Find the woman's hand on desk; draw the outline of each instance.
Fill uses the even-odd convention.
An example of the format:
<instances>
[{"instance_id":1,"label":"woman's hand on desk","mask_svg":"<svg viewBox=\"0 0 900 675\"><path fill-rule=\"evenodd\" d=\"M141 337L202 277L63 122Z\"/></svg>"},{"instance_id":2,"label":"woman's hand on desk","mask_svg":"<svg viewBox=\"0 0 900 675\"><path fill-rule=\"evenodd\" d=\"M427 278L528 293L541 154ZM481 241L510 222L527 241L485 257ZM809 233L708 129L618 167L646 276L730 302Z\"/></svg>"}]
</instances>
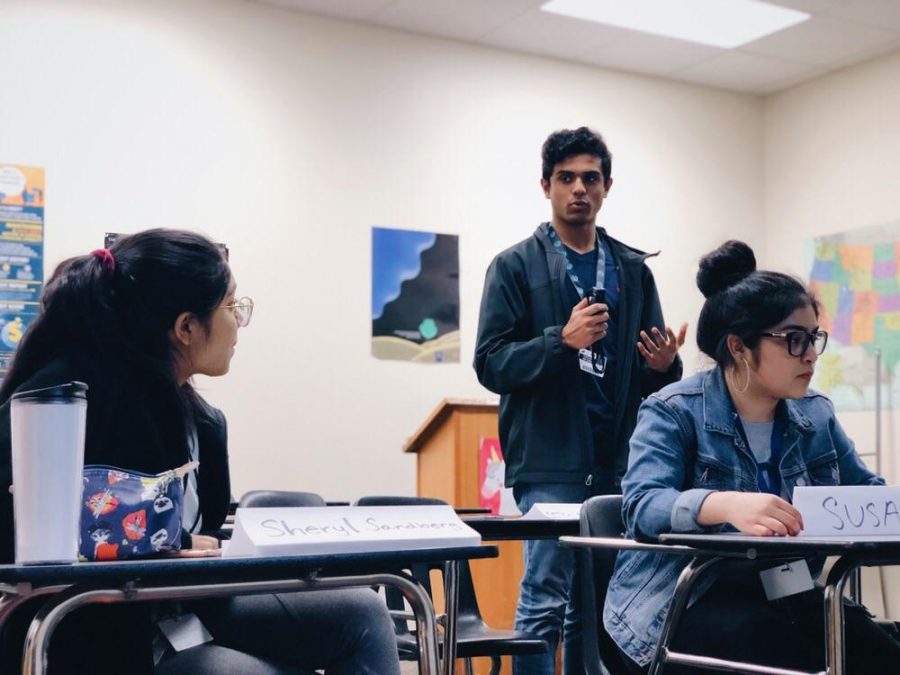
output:
<instances>
[{"instance_id":1,"label":"woman's hand on desk","mask_svg":"<svg viewBox=\"0 0 900 675\"><path fill-rule=\"evenodd\" d=\"M219 540L212 536L191 534L191 546L192 550L212 550L220 548Z\"/></svg>"},{"instance_id":2,"label":"woman's hand on desk","mask_svg":"<svg viewBox=\"0 0 900 675\"><path fill-rule=\"evenodd\" d=\"M779 497L768 493L736 492L713 492L704 500L697 517L698 524L702 526L711 526L727 523L731 524L744 534L759 536L775 536L797 535L803 529L802 516L791 504Z\"/></svg>"}]
</instances>

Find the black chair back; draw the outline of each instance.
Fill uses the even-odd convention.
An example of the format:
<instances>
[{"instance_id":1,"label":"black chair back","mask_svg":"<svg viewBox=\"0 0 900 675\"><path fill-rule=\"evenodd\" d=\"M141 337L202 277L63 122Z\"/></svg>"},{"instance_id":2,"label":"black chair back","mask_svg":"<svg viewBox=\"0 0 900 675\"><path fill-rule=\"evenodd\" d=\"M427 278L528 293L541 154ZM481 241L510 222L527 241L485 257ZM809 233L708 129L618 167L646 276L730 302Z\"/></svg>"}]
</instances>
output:
<instances>
[{"instance_id":1,"label":"black chair back","mask_svg":"<svg viewBox=\"0 0 900 675\"><path fill-rule=\"evenodd\" d=\"M416 506L449 505L444 500L427 497L389 496L372 495L359 498L355 503L356 506L364 507L379 506ZM429 596L432 596L432 588L430 576L431 569L443 571L443 563L438 562L429 564L413 564L410 569L411 573L425 589ZM390 609L397 610L403 608L402 596L393 589L386 589L388 605ZM406 622L394 620L399 633L406 631ZM463 590L460 585L459 596L463 596ZM474 587L470 591L474 596ZM468 580L471 586L471 579Z\"/></svg>"},{"instance_id":2,"label":"black chair back","mask_svg":"<svg viewBox=\"0 0 900 675\"><path fill-rule=\"evenodd\" d=\"M459 627L471 624L483 625L483 621L478 604L469 564L460 564L459 568L458 583L458 621ZM366 496L361 498L356 502L356 506L410 506L449 505L444 501L438 498L424 497L380 496ZM428 571L423 568L411 570L417 578L431 594L431 586ZM444 565L433 565L431 569L438 569Z\"/></svg>"},{"instance_id":3,"label":"black chair back","mask_svg":"<svg viewBox=\"0 0 900 675\"><path fill-rule=\"evenodd\" d=\"M438 498L424 497L396 496L379 496L365 496L358 499L355 504L357 506L409 506L448 505L448 503Z\"/></svg>"},{"instance_id":4,"label":"black chair back","mask_svg":"<svg viewBox=\"0 0 900 675\"><path fill-rule=\"evenodd\" d=\"M319 494L308 492L265 490L254 490L246 493L242 496L238 504L238 508L288 507L312 507L327 506L325 501Z\"/></svg>"},{"instance_id":5,"label":"black chair back","mask_svg":"<svg viewBox=\"0 0 900 675\"><path fill-rule=\"evenodd\" d=\"M582 581L584 666L586 675L627 675L628 673L617 647L604 628L602 618L607 589L613 573L617 554L615 549L577 549ZM589 498L582 506L580 517L580 534L584 536L605 537L623 537L624 525L622 517L622 495L602 495Z\"/></svg>"},{"instance_id":6,"label":"black chair back","mask_svg":"<svg viewBox=\"0 0 900 675\"><path fill-rule=\"evenodd\" d=\"M546 653L548 649L548 644L537 636L519 631L493 628L486 624L481 615L468 561L463 560L458 564L458 610L457 633L457 657L467 660L466 672L471 673L471 659L477 657L491 657L491 675L499 675L502 655ZM424 497L382 496L366 496L356 502L356 506L448 505L444 500ZM417 653L415 636L410 634L405 620L395 619L395 626L401 658L414 658ZM445 573L445 564L415 565L410 571L431 596L430 572L435 568ZM403 608L402 597L386 588L389 609L397 610Z\"/></svg>"}]
</instances>

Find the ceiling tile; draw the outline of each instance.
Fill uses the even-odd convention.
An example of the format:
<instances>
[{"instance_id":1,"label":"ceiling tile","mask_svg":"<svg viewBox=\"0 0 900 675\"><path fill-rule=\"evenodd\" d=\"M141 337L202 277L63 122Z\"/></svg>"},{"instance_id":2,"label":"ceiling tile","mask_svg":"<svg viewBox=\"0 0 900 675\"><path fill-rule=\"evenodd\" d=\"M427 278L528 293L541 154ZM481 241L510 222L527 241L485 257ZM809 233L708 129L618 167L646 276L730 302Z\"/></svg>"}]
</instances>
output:
<instances>
[{"instance_id":1,"label":"ceiling tile","mask_svg":"<svg viewBox=\"0 0 900 675\"><path fill-rule=\"evenodd\" d=\"M340 17L358 19L365 18L382 8L390 4L393 0L258 0L262 3L281 6L287 8L318 14Z\"/></svg>"},{"instance_id":2,"label":"ceiling tile","mask_svg":"<svg viewBox=\"0 0 900 675\"><path fill-rule=\"evenodd\" d=\"M486 44L521 51L570 59L576 58L621 37L622 33L621 29L547 13L536 9L531 10L484 35L479 41Z\"/></svg>"},{"instance_id":3,"label":"ceiling tile","mask_svg":"<svg viewBox=\"0 0 900 675\"><path fill-rule=\"evenodd\" d=\"M776 4L815 14L822 14L835 18L847 20L879 28L900 30L900 3L895 0L774 0Z\"/></svg>"},{"instance_id":4,"label":"ceiling tile","mask_svg":"<svg viewBox=\"0 0 900 675\"><path fill-rule=\"evenodd\" d=\"M715 48L552 14L540 11L543 0L330 0L250 0L307 12L350 19L424 34L480 43L516 51L577 61L601 67L697 82L734 90L761 93L775 91L829 71L865 60L900 47L900 0L766 0L773 3L811 13L811 20L745 45L738 50L725 53Z\"/></svg>"},{"instance_id":5,"label":"ceiling tile","mask_svg":"<svg viewBox=\"0 0 900 675\"><path fill-rule=\"evenodd\" d=\"M619 39L591 50L580 56L579 60L595 65L641 73L663 76L702 62L726 51L719 48L623 29Z\"/></svg>"},{"instance_id":6,"label":"ceiling tile","mask_svg":"<svg viewBox=\"0 0 900 675\"><path fill-rule=\"evenodd\" d=\"M699 64L672 74L673 78L695 83L753 93L765 93L774 89L781 83L792 79L796 81L816 76L825 70L802 64L734 51L728 51Z\"/></svg>"},{"instance_id":7,"label":"ceiling tile","mask_svg":"<svg viewBox=\"0 0 900 675\"><path fill-rule=\"evenodd\" d=\"M810 14L818 14L825 13L831 7L840 3L841 0L764 0L765 2L806 12Z\"/></svg>"},{"instance_id":8,"label":"ceiling tile","mask_svg":"<svg viewBox=\"0 0 900 675\"><path fill-rule=\"evenodd\" d=\"M371 22L411 31L469 41L476 40L492 30L538 6L544 0L503 0L503 2L486 2L482 0L444 0L440 3L426 2L419 0L395 0L367 18Z\"/></svg>"},{"instance_id":9,"label":"ceiling tile","mask_svg":"<svg viewBox=\"0 0 900 675\"><path fill-rule=\"evenodd\" d=\"M753 54L800 62L810 65L826 66L834 64L844 64L858 55L869 55L890 47L896 39L896 33L846 21L840 21L819 15L809 20L742 46L739 51Z\"/></svg>"},{"instance_id":10,"label":"ceiling tile","mask_svg":"<svg viewBox=\"0 0 900 675\"><path fill-rule=\"evenodd\" d=\"M793 86L808 81L828 72L826 69L819 69L814 67L811 71L804 70L782 79L774 79L768 83L763 85L752 91L752 93L764 96L785 90Z\"/></svg>"}]
</instances>

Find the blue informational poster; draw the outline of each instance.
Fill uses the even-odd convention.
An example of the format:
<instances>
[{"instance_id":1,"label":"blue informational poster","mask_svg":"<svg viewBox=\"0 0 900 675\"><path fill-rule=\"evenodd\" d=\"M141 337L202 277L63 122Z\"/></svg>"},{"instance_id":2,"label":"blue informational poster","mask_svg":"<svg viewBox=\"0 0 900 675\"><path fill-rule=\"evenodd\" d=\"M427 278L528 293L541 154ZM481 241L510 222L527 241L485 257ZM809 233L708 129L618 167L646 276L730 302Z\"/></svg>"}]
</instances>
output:
<instances>
[{"instance_id":1,"label":"blue informational poster","mask_svg":"<svg viewBox=\"0 0 900 675\"><path fill-rule=\"evenodd\" d=\"M426 232L372 227L372 355L379 359L409 361L424 363L459 362L459 273L458 236Z\"/></svg>"},{"instance_id":2,"label":"blue informational poster","mask_svg":"<svg viewBox=\"0 0 900 675\"><path fill-rule=\"evenodd\" d=\"M44 229L44 201L45 181L43 168L4 164L0 164L0 378L6 372L13 353L27 327L37 315L43 283Z\"/></svg>"}]
</instances>

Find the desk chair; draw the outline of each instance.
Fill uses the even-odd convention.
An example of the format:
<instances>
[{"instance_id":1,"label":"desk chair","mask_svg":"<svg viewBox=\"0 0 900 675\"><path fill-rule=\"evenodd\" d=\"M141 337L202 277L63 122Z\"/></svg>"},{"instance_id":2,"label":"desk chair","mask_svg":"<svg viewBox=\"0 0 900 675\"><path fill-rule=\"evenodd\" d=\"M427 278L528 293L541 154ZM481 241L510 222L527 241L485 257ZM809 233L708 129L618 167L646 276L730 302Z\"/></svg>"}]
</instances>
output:
<instances>
[{"instance_id":1,"label":"desk chair","mask_svg":"<svg viewBox=\"0 0 900 675\"><path fill-rule=\"evenodd\" d=\"M628 675L628 670L624 663L616 645L603 626L602 617L607 589L613 573L617 552L613 549L578 549L577 555L582 581L583 624L584 630L583 642L585 675ZM589 498L582 506L580 516L580 535L599 537L622 537L624 532L621 495L603 495Z\"/></svg>"},{"instance_id":2,"label":"desk chair","mask_svg":"<svg viewBox=\"0 0 900 675\"><path fill-rule=\"evenodd\" d=\"M268 490L254 490L244 493L237 504L237 508L292 507L313 507L326 506L326 501L318 494L309 492ZM292 672L300 672L295 669L281 671L279 667L271 663L261 662L257 672L256 667L246 669L246 672L252 672L269 673L262 668L270 668L273 674ZM189 668L184 669L160 672L156 675L166 675L170 672L194 672ZM222 658L221 654L217 653L212 657L208 654L203 654L202 659ZM175 667L190 664L189 657L184 664L178 663ZM214 646L204 646L212 652ZM219 651L225 648L218 647ZM225 653L225 656L234 656Z\"/></svg>"},{"instance_id":3,"label":"desk chair","mask_svg":"<svg viewBox=\"0 0 900 675\"><path fill-rule=\"evenodd\" d=\"M457 657L465 660L466 675L472 675L472 657L487 657L491 659L491 675L498 675L501 667L501 655L522 655L544 653L549 649L544 640L532 634L514 630L492 628L485 623L479 609L468 561L461 561L459 565L458 589ZM356 506L448 505L444 500L424 497L370 496L361 498L356 502ZM402 659L414 659L417 655L415 636L409 632L405 618L395 618L395 627L398 637L398 648ZM431 596L430 569L425 565L415 567L410 571ZM388 605L393 610L402 609L402 599L388 594Z\"/></svg>"},{"instance_id":4,"label":"desk chair","mask_svg":"<svg viewBox=\"0 0 900 675\"><path fill-rule=\"evenodd\" d=\"M283 673L301 673L297 669L236 651L214 644L203 644L178 653L162 661L155 669L156 675L174 675L187 672L201 674L205 673L238 672L252 672L264 675L279 675ZM238 508L293 506L325 506L325 500L317 494L305 492L255 490L244 494L237 505Z\"/></svg>"},{"instance_id":5,"label":"desk chair","mask_svg":"<svg viewBox=\"0 0 900 675\"><path fill-rule=\"evenodd\" d=\"M325 501L319 494L308 492L265 490L253 490L246 493L239 499L238 508L286 507L314 507L327 506Z\"/></svg>"}]
</instances>

